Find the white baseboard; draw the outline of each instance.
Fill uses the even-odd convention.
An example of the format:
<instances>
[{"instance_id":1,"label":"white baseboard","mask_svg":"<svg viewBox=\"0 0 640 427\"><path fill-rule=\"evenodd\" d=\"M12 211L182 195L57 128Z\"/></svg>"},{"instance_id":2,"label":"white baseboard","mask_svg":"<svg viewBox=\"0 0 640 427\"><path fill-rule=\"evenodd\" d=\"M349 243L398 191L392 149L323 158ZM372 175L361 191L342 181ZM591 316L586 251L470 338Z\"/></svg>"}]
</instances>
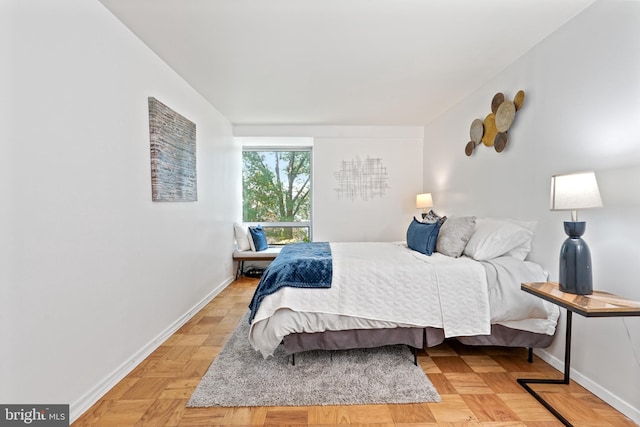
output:
<instances>
[{"instance_id":1,"label":"white baseboard","mask_svg":"<svg viewBox=\"0 0 640 427\"><path fill-rule=\"evenodd\" d=\"M150 342L137 352L128 360L117 368L110 374L97 384L84 395L76 401L70 404L70 419L71 423L75 422L78 418L94 404L112 388L123 379L139 364L144 360L165 341L179 329L234 280L231 276L221 283L200 301L180 317Z\"/></svg>"},{"instance_id":2,"label":"white baseboard","mask_svg":"<svg viewBox=\"0 0 640 427\"><path fill-rule=\"evenodd\" d=\"M632 406L628 403L593 381L579 372L572 368L570 371L570 378L588 390L601 399L626 416L636 423L640 425L640 410ZM564 372L564 362L542 349L535 349L535 354L561 372Z\"/></svg>"}]
</instances>

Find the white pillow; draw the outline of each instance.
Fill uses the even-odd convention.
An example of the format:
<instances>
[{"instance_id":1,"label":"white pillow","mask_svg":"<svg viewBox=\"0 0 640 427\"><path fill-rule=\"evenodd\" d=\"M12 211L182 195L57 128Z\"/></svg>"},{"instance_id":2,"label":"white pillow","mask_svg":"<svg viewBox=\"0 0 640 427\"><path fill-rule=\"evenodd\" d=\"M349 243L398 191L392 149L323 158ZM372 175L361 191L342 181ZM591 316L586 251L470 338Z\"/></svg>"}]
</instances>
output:
<instances>
[{"instance_id":1,"label":"white pillow","mask_svg":"<svg viewBox=\"0 0 640 427\"><path fill-rule=\"evenodd\" d=\"M249 234L248 226L236 223L234 225L234 231L236 243L238 251L247 251L252 250L251 247L252 239Z\"/></svg>"},{"instance_id":2,"label":"white pillow","mask_svg":"<svg viewBox=\"0 0 640 427\"><path fill-rule=\"evenodd\" d=\"M524 245L533 238L533 232L509 220L484 218L476 220L476 225L475 230L464 250L464 254L476 260L481 261L488 260L502 256L513 250Z\"/></svg>"},{"instance_id":3,"label":"white pillow","mask_svg":"<svg viewBox=\"0 0 640 427\"><path fill-rule=\"evenodd\" d=\"M532 243L535 229L537 225L537 221L527 221L512 219L506 219L513 223L521 226L532 232L531 233L531 238L526 241L514 249L510 250L506 255L514 257L521 260L525 260L527 256L530 252L532 248Z\"/></svg>"},{"instance_id":4,"label":"white pillow","mask_svg":"<svg viewBox=\"0 0 640 427\"><path fill-rule=\"evenodd\" d=\"M248 239L251 251L256 252L256 249L255 242L252 235L250 231L248 231Z\"/></svg>"}]
</instances>

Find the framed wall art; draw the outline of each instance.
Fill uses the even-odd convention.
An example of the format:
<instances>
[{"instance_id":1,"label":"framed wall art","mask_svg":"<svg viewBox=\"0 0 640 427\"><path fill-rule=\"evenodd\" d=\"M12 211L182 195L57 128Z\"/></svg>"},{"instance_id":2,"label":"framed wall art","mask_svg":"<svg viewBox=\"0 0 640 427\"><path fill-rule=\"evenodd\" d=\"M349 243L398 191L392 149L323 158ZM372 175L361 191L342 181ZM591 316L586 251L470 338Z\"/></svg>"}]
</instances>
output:
<instances>
[{"instance_id":1,"label":"framed wall art","mask_svg":"<svg viewBox=\"0 0 640 427\"><path fill-rule=\"evenodd\" d=\"M152 195L152 201L174 201L178 202L191 201L197 201L196 145L196 125L192 122L165 105L153 97L148 97L151 165Z\"/></svg>"}]
</instances>

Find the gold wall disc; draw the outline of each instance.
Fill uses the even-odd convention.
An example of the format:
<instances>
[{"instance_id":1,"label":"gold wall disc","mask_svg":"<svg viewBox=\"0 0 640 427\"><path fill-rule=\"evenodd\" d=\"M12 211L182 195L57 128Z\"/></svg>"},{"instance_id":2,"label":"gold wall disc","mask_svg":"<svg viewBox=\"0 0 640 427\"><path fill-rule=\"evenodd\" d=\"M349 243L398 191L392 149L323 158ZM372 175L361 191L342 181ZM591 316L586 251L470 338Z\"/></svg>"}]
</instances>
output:
<instances>
[{"instance_id":1,"label":"gold wall disc","mask_svg":"<svg viewBox=\"0 0 640 427\"><path fill-rule=\"evenodd\" d=\"M518 91L514 98L514 102L516 109L516 111L521 109L525 99L525 93L523 90L519 90L521 91Z\"/></svg>"},{"instance_id":2,"label":"gold wall disc","mask_svg":"<svg viewBox=\"0 0 640 427\"><path fill-rule=\"evenodd\" d=\"M493 146L495 137L497 133L496 122L496 117L494 113L489 113L486 117L484 121L484 134L482 138L482 141L485 146Z\"/></svg>"}]
</instances>

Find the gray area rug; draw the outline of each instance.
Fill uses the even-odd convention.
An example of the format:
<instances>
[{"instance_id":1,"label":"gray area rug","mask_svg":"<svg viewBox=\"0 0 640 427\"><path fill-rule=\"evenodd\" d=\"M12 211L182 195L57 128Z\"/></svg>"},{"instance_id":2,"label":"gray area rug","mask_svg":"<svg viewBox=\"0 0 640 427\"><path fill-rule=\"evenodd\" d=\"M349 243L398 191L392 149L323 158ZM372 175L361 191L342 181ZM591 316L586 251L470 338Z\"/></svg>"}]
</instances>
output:
<instances>
[{"instance_id":1,"label":"gray area rug","mask_svg":"<svg viewBox=\"0 0 640 427\"><path fill-rule=\"evenodd\" d=\"M389 346L373 349L337 351L313 351L296 354L296 366L291 365L290 357L285 355L282 344L273 356L266 360L249 345L248 338L249 327L246 314L199 384L187 405L193 407L223 406L228 407L273 406L301 406L399 403L440 402L440 397L430 381L420 368L413 364L413 355L407 346Z\"/></svg>"}]
</instances>

